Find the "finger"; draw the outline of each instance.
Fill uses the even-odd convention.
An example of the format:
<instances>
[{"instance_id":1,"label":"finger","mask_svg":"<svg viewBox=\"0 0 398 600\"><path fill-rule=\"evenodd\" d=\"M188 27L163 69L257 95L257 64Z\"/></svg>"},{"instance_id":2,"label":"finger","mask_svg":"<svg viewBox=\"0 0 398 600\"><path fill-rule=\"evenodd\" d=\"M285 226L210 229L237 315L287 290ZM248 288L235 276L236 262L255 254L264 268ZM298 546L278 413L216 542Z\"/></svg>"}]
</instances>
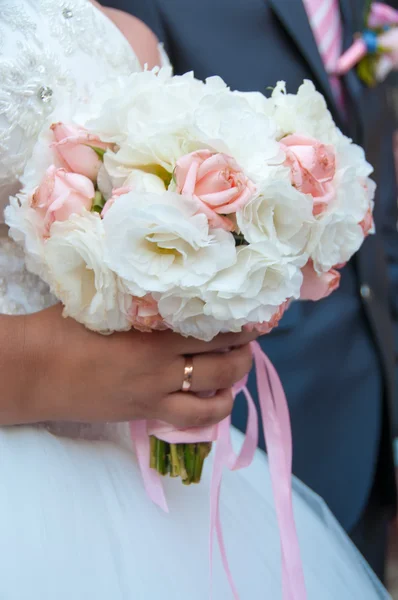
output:
<instances>
[{"instance_id":1,"label":"finger","mask_svg":"<svg viewBox=\"0 0 398 600\"><path fill-rule=\"evenodd\" d=\"M190 392L206 392L230 388L237 382L241 380L252 368L252 353L249 344L222 354L218 353L212 353L195 355L191 358L193 367L191 386ZM176 363L175 370L175 378L173 382L173 387L168 391L173 392L181 390L184 377L184 369L187 364L187 359L182 358L180 363Z\"/></svg>"},{"instance_id":2,"label":"finger","mask_svg":"<svg viewBox=\"0 0 398 600\"><path fill-rule=\"evenodd\" d=\"M164 398L159 407L159 413L158 418L178 428L182 429L194 427L204 427L216 424L232 413L233 404L233 394L231 389L218 391L212 398L200 398L194 394L181 392L172 394Z\"/></svg>"},{"instance_id":3,"label":"finger","mask_svg":"<svg viewBox=\"0 0 398 600\"><path fill-rule=\"evenodd\" d=\"M168 343L171 348L181 355L198 354L218 351L245 345L256 339L260 335L256 332L251 332L231 333L221 334L217 336L212 340L208 342L204 342L193 338L185 338L174 333L164 332L169 336Z\"/></svg>"}]
</instances>

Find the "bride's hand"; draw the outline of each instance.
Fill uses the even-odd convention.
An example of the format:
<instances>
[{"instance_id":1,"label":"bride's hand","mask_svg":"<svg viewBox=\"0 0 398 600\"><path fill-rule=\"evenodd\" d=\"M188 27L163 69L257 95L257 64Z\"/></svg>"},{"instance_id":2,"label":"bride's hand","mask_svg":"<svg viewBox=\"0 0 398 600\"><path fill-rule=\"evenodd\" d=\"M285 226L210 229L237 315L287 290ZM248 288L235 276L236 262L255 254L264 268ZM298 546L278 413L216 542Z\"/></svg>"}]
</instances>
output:
<instances>
[{"instance_id":1,"label":"bride's hand","mask_svg":"<svg viewBox=\"0 0 398 600\"><path fill-rule=\"evenodd\" d=\"M252 333L220 335L211 342L206 343L190 338L186 339L171 332L142 333L135 331L104 336L89 331L73 320L62 318L60 305L25 318L23 369L20 369L19 422L32 422L53 420L64 421L124 421L143 418L160 419L179 427L202 426L218 422L231 413L233 402L230 387L250 371L252 360L248 343L257 336ZM181 393L186 355L193 355L194 366L191 393ZM210 390L221 390L212 398L201 398L195 394ZM225 354L216 352L228 348L233 349Z\"/></svg>"}]
</instances>

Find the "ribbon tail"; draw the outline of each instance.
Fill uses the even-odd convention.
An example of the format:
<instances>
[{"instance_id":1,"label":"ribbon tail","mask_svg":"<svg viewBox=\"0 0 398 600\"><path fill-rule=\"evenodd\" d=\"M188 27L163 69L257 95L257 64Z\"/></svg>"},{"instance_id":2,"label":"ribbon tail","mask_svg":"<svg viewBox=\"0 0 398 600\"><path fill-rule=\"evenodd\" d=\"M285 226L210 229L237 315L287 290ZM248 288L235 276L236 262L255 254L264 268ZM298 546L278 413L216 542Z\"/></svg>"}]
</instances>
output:
<instances>
[{"instance_id":1,"label":"ribbon tail","mask_svg":"<svg viewBox=\"0 0 398 600\"><path fill-rule=\"evenodd\" d=\"M282 574L283 596L284 600L305 600L307 596L298 540L294 519L291 481L292 443L289 413L286 399L281 382L273 366L256 341L252 345L256 369L258 392L262 420L268 453L270 473L280 534L282 557Z\"/></svg>"},{"instance_id":2,"label":"ribbon tail","mask_svg":"<svg viewBox=\"0 0 398 600\"><path fill-rule=\"evenodd\" d=\"M150 442L147 427L147 421L143 420L138 420L130 422L130 431L135 452L143 480L144 486L149 498L165 512L168 513L169 511L161 480L160 476L155 470L150 468Z\"/></svg>"},{"instance_id":3,"label":"ribbon tail","mask_svg":"<svg viewBox=\"0 0 398 600\"><path fill-rule=\"evenodd\" d=\"M234 599L239 600L239 595L230 570L222 530L220 515L220 497L223 467L227 465L227 460L230 454L231 445L230 438L230 417L222 421L218 426L218 433L213 468L210 495L210 547L209 551L210 565L210 600L212 596L213 562L214 537L216 533L223 565Z\"/></svg>"},{"instance_id":4,"label":"ribbon tail","mask_svg":"<svg viewBox=\"0 0 398 600\"><path fill-rule=\"evenodd\" d=\"M350 48L345 52L341 56L337 62L336 70L335 74L340 75L344 75L354 67L367 53L367 47L365 42L362 38L358 38Z\"/></svg>"}]
</instances>

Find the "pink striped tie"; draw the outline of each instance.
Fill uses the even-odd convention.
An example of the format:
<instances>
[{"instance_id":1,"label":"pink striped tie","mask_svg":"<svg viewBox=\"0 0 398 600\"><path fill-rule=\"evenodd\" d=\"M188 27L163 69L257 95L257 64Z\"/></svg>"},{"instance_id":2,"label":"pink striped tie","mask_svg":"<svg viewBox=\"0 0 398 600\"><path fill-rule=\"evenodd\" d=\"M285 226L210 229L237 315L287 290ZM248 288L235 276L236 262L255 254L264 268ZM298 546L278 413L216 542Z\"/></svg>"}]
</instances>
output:
<instances>
[{"instance_id":1,"label":"pink striped tie","mask_svg":"<svg viewBox=\"0 0 398 600\"><path fill-rule=\"evenodd\" d=\"M337 63L342 51L342 24L338 0L303 0L318 48L327 72L332 73L335 71ZM344 109L344 98L343 91L340 79L335 76L331 75L330 82L337 101L340 108Z\"/></svg>"}]
</instances>

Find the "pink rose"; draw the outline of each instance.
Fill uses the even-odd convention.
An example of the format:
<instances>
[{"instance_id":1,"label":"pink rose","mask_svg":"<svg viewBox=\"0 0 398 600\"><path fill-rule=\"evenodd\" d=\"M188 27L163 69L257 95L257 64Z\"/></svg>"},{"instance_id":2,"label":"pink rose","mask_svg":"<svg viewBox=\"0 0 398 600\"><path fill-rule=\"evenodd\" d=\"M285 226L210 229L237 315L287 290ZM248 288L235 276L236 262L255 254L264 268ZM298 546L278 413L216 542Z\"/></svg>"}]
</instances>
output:
<instances>
[{"instance_id":1,"label":"pink rose","mask_svg":"<svg viewBox=\"0 0 398 600\"><path fill-rule=\"evenodd\" d=\"M52 146L56 151L59 158L63 166L69 171L83 175L95 182L102 162L93 146L104 151L113 145L104 143L97 136L92 134L83 129L60 123L56 123L51 126L55 140Z\"/></svg>"},{"instance_id":2,"label":"pink rose","mask_svg":"<svg viewBox=\"0 0 398 600\"><path fill-rule=\"evenodd\" d=\"M291 179L293 186L303 193L312 195L314 201L313 214L317 215L323 212L334 196L334 189L332 183L336 169L336 162L335 153L333 147L321 143L315 139L309 137L298 135L288 135L281 140L281 145L286 155L285 163L291 170Z\"/></svg>"},{"instance_id":3,"label":"pink rose","mask_svg":"<svg viewBox=\"0 0 398 600\"><path fill-rule=\"evenodd\" d=\"M85 210L90 210L95 194L95 190L92 181L83 175L67 172L63 169L58 169L52 165L47 171L45 177L37 188L30 199L31 207L37 211L41 216L43 220L45 231L48 234L52 224L55 221L65 221L73 214L80 214Z\"/></svg>"},{"instance_id":4,"label":"pink rose","mask_svg":"<svg viewBox=\"0 0 398 600\"><path fill-rule=\"evenodd\" d=\"M255 192L255 185L245 175L242 170L232 157L221 153L214 153L208 150L200 150L181 157L177 162L175 170L175 178L178 192L184 195L193 196L200 200L201 210L208 218L210 224L215 227L221 227L231 232L235 227L233 221L220 215L235 213L246 205Z\"/></svg>"},{"instance_id":5,"label":"pink rose","mask_svg":"<svg viewBox=\"0 0 398 600\"><path fill-rule=\"evenodd\" d=\"M277 327L285 312L289 306L290 301L286 301L279 307L277 311L272 317L270 321L261 323L252 323L245 326L244 329L247 331L255 331L262 335L268 334L276 327Z\"/></svg>"},{"instance_id":6,"label":"pink rose","mask_svg":"<svg viewBox=\"0 0 398 600\"><path fill-rule=\"evenodd\" d=\"M119 197L130 192L133 189L129 186L125 186L127 187L123 187L117 188L112 191L112 195L105 204L103 208L101 213L101 217L104 218L106 214L113 205L117 199Z\"/></svg>"},{"instance_id":7,"label":"pink rose","mask_svg":"<svg viewBox=\"0 0 398 600\"><path fill-rule=\"evenodd\" d=\"M300 297L303 300L308 300L317 301L327 297L339 287L341 276L337 270L333 269L319 276L315 271L313 267L312 261L309 261L306 266L302 269L303 277L303 283L301 288Z\"/></svg>"},{"instance_id":8,"label":"pink rose","mask_svg":"<svg viewBox=\"0 0 398 600\"><path fill-rule=\"evenodd\" d=\"M133 297L133 302L129 312L129 319L133 327L134 328L142 332L149 332L155 330L165 330L169 328L164 322L158 311L158 307L157 303L150 294L149 294L142 298Z\"/></svg>"}]
</instances>

